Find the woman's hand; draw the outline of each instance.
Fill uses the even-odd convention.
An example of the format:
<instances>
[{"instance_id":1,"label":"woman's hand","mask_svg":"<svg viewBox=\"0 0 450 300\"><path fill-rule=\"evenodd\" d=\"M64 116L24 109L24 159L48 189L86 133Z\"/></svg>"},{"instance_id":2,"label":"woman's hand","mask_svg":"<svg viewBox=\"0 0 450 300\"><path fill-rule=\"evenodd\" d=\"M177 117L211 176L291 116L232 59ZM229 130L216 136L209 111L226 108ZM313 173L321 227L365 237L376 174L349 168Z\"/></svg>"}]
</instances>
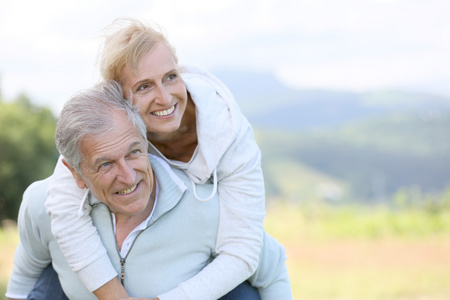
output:
<instances>
[{"instance_id":1,"label":"woman's hand","mask_svg":"<svg viewBox=\"0 0 450 300\"><path fill-rule=\"evenodd\" d=\"M129 297L125 298L121 298L117 300L161 300L158 297L149 299L150 298L142 298L132 297Z\"/></svg>"}]
</instances>

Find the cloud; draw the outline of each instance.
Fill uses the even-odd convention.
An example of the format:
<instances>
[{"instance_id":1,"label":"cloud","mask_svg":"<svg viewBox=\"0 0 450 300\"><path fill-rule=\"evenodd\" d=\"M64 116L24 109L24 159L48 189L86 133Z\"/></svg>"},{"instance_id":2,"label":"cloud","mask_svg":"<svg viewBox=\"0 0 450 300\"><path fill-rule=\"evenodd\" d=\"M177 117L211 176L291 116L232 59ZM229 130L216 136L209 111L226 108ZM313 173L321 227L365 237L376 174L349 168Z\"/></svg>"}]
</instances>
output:
<instances>
[{"instance_id":1,"label":"cloud","mask_svg":"<svg viewBox=\"0 0 450 300\"><path fill-rule=\"evenodd\" d=\"M152 1L129 0L76 0L56 1L2 0L0 5L0 72L3 95L12 98L23 90L39 103L49 103L57 113L62 102L77 91L94 83L98 78L96 56L100 41L96 38L103 28L118 17L133 16L153 21L163 26L167 31L169 39L175 46L182 62L195 64L210 70L228 68L275 71L283 81L295 87L361 90L396 86L405 88L418 87L431 92L450 93L446 87L450 74L449 65L450 41L450 20L447 16L450 6L448 0L394 0L390 1L372 0L236 0L215 2L203 0L184 1L180 0Z\"/></svg>"}]
</instances>

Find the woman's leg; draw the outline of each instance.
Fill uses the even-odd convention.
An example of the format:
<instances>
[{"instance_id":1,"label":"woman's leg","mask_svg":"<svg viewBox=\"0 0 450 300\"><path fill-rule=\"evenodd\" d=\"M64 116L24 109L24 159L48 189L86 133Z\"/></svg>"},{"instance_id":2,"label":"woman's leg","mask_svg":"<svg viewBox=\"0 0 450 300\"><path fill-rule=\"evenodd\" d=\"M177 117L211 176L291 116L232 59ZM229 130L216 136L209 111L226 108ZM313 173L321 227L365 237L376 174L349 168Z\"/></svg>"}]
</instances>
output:
<instances>
[{"instance_id":1,"label":"woman's leg","mask_svg":"<svg viewBox=\"0 0 450 300\"><path fill-rule=\"evenodd\" d=\"M28 296L26 300L46 300L50 299L55 300L68 300L67 296L63 292L59 279L56 273L51 264L44 269L37 281L33 289Z\"/></svg>"},{"instance_id":2,"label":"woman's leg","mask_svg":"<svg viewBox=\"0 0 450 300\"><path fill-rule=\"evenodd\" d=\"M254 287L247 281L245 281L227 294L219 299L220 300L237 300L235 299L244 300L259 300L261 299L259 295L258 290Z\"/></svg>"}]
</instances>

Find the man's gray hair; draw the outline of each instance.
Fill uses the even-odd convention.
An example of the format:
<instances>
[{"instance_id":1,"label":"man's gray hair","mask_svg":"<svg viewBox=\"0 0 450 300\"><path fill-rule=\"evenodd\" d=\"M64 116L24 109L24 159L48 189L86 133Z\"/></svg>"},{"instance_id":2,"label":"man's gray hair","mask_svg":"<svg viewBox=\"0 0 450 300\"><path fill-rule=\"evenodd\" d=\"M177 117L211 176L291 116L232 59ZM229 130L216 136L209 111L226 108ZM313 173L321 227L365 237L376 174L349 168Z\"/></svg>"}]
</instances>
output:
<instances>
[{"instance_id":1,"label":"man's gray hair","mask_svg":"<svg viewBox=\"0 0 450 300\"><path fill-rule=\"evenodd\" d=\"M81 163L84 158L80 148L82 139L91 138L106 133L111 130L114 118L117 112L123 112L127 115L129 120L146 141L146 127L144 122L139 114L137 109L124 99L121 86L116 81L110 80L104 80L93 87L79 92L66 102L62 110L56 127L55 140L57 149L71 167L81 174Z\"/></svg>"}]
</instances>

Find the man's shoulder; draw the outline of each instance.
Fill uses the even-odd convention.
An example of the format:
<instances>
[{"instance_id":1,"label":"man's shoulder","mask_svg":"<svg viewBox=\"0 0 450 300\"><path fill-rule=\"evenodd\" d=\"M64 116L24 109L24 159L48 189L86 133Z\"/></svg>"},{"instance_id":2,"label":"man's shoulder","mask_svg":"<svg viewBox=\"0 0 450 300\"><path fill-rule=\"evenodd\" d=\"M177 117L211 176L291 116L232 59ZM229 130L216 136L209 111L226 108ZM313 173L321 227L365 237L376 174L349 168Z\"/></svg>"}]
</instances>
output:
<instances>
[{"instance_id":1,"label":"man's shoulder","mask_svg":"<svg viewBox=\"0 0 450 300\"><path fill-rule=\"evenodd\" d=\"M157 156L152 154L148 154L149 156L152 168L155 172L159 180L164 179L169 179L177 185L182 188L186 182L189 182L189 178L185 172L175 167L171 166L165 161L161 158Z\"/></svg>"},{"instance_id":2,"label":"man's shoulder","mask_svg":"<svg viewBox=\"0 0 450 300\"><path fill-rule=\"evenodd\" d=\"M47 190L49 178L47 178L42 180L36 181L29 185L25 191L23 195L22 204L21 202L21 207L27 207L30 212L36 215L47 215L45 209L45 202L47 195Z\"/></svg>"}]
</instances>

